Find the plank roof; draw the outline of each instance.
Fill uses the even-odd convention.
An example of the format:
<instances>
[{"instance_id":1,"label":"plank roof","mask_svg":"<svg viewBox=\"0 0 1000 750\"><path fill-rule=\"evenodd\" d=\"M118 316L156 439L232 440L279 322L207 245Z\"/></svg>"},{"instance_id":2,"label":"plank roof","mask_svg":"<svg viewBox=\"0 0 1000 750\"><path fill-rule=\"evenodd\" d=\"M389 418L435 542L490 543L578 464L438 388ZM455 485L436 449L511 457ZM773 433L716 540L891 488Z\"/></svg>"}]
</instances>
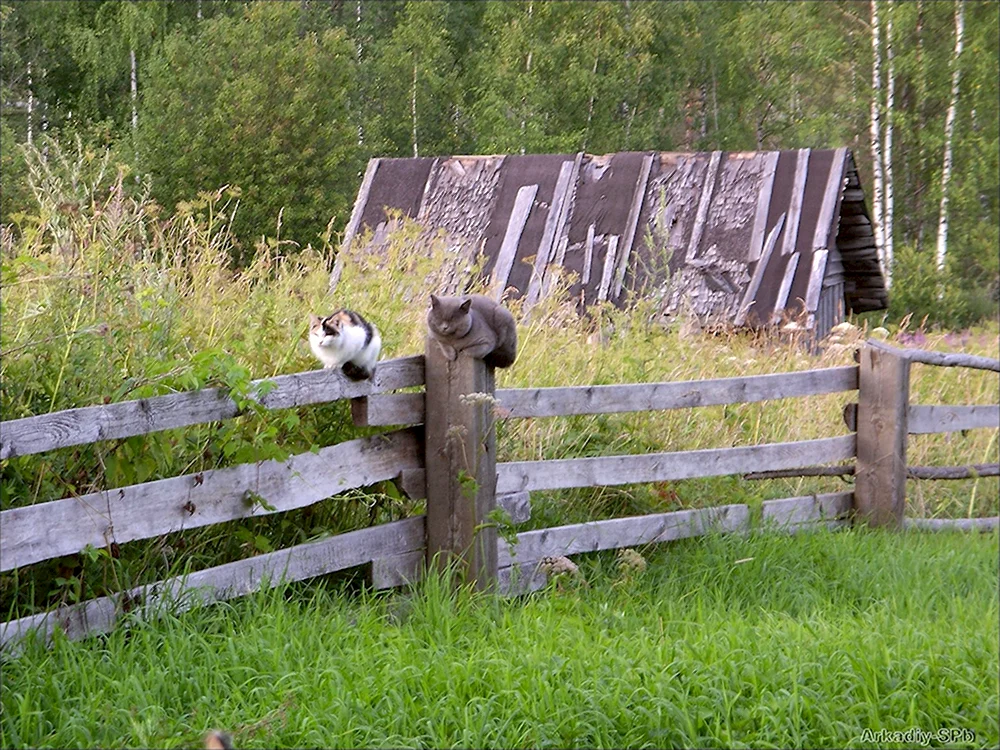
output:
<instances>
[{"instance_id":1,"label":"plank roof","mask_svg":"<svg viewBox=\"0 0 1000 750\"><path fill-rule=\"evenodd\" d=\"M877 256L873 231L853 155L847 148L747 152L622 152L604 155L576 154L502 155L411 158L375 158L370 161L347 228L331 284L335 286L341 262L358 237L386 232L387 218L394 210L449 238L449 246L484 253L484 270L497 295L525 296L529 305L548 293L549 270L558 265L577 275L569 293L584 306L600 300L623 306L630 291L656 296L666 316L693 314L702 319L756 326L804 316L812 327L823 295L835 288L840 314L886 308L887 293Z\"/></svg>"}]
</instances>

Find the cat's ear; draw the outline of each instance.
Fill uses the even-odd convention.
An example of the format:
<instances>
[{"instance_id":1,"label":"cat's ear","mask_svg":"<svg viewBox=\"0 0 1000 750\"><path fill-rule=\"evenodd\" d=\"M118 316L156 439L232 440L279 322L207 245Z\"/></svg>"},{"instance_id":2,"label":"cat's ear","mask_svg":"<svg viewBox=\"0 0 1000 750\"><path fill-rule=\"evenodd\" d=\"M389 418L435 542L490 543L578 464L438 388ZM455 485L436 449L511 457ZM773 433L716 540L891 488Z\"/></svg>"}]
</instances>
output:
<instances>
[{"instance_id":1,"label":"cat's ear","mask_svg":"<svg viewBox=\"0 0 1000 750\"><path fill-rule=\"evenodd\" d=\"M471 297L465 299L461 304L459 308L460 312L464 313L468 312L471 306L472 299Z\"/></svg>"},{"instance_id":2,"label":"cat's ear","mask_svg":"<svg viewBox=\"0 0 1000 750\"><path fill-rule=\"evenodd\" d=\"M440 300L439 299L436 295L432 293L430 296L431 303L432 307L436 309L439 305Z\"/></svg>"},{"instance_id":3,"label":"cat's ear","mask_svg":"<svg viewBox=\"0 0 1000 750\"><path fill-rule=\"evenodd\" d=\"M320 324L321 320L319 317L314 314L310 313L310 328L314 327Z\"/></svg>"}]
</instances>

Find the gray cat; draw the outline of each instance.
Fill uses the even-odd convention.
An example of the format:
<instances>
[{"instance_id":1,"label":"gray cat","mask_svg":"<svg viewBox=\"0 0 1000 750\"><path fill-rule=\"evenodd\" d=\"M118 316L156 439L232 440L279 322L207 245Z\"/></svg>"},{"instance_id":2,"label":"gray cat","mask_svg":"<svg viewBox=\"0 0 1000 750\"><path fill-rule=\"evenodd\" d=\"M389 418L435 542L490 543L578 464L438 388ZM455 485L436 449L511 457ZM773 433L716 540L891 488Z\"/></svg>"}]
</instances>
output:
<instances>
[{"instance_id":1,"label":"gray cat","mask_svg":"<svg viewBox=\"0 0 1000 750\"><path fill-rule=\"evenodd\" d=\"M447 358L453 362L459 353L483 360L488 366L501 368L510 366L515 361L517 344L516 323L511 313L490 298L480 295L471 295L463 297L432 295L427 320L430 332L438 342Z\"/></svg>"}]
</instances>

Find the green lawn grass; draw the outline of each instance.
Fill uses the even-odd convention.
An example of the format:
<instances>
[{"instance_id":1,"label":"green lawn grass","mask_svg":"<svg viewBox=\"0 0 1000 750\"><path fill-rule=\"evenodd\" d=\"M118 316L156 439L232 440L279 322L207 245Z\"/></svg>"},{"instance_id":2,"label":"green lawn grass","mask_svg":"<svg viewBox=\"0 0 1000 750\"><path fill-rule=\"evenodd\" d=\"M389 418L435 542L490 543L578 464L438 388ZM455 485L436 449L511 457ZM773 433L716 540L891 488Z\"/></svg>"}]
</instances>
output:
<instances>
[{"instance_id":1,"label":"green lawn grass","mask_svg":"<svg viewBox=\"0 0 1000 750\"><path fill-rule=\"evenodd\" d=\"M862 731L970 729L976 739L952 746L996 747L998 743L998 534L823 532L794 535L712 536L646 548L647 570L626 572L609 553L577 557L588 585L570 583L515 600L450 590L432 577L410 592L352 594L343 584L297 585L151 623L135 623L103 637L77 642L60 639L50 651L34 643L24 654L3 664L2 735L3 747L195 747L208 727L226 727L241 747L862 747Z\"/></svg>"}]
</instances>

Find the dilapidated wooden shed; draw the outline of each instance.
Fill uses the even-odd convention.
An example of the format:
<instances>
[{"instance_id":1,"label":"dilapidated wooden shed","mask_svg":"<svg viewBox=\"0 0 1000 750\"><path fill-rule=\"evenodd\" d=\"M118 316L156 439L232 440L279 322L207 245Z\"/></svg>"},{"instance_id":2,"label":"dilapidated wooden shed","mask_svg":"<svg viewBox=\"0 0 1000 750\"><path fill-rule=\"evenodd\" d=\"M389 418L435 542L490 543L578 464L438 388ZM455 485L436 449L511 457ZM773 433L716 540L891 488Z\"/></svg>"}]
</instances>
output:
<instances>
[{"instance_id":1,"label":"dilapidated wooden shed","mask_svg":"<svg viewBox=\"0 0 1000 750\"><path fill-rule=\"evenodd\" d=\"M604 300L623 306L630 292L654 297L666 317L690 315L704 322L759 326L795 320L822 336L848 313L886 308L887 293L877 257L874 236L853 156L848 149L804 149L772 152L706 153L630 152L608 154L458 156L435 158L374 158L369 162L341 248L343 257L365 228L374 242L385 230L392 209L447 237L457 253L484 253L484 272L491 278L496 295L524 296L530 306L549 291L548 273L557 265L577 275L570 292L583 306ZM339 265L330 282L335 286Z\"/></svg>"}]
</instances>

